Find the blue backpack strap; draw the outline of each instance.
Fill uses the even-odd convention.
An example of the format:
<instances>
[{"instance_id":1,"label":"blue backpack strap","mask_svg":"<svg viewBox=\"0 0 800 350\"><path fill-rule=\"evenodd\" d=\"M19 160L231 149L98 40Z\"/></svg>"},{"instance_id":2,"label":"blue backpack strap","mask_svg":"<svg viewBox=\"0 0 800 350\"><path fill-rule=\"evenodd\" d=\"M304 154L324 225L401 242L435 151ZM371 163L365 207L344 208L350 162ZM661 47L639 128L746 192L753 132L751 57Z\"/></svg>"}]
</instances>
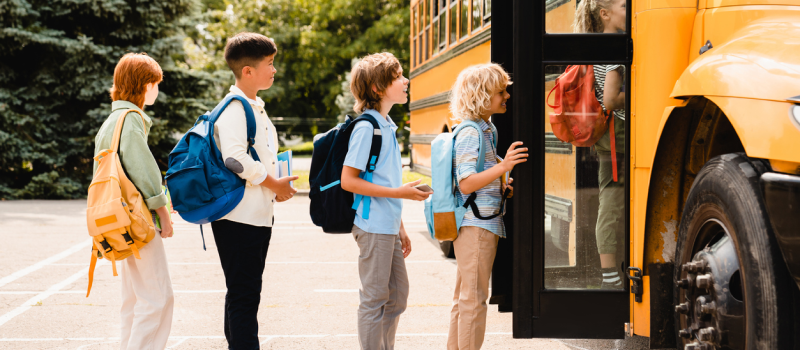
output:
<instances>
[{"instance_id":1,"label":"blue backpack strap","mask_svg":"<svg viewBox=\"0 0 800 350\"><path fill-rule=\"evenodd\" d=\"M207 119L211 125L211 133L212 137L210 138L215 152L218 152L213 136L213 126L222 113L232 100L237 100L242 103L245 113L247 128L247 132L248 150L252 158L257 161L261 161L256 151L253 146L255 145L256 123L253 110L248 100L241 96L237 95L228 96L214 108L214 110L207 114Z\"/></svg>"},{"instance_id":2,"label":"blue backpack strap","mask_svg":"<svg viewBox=\"0 0 800 350\"><path fill-rule=\"evenodd\" d=\"M373 136L369 156L368 163L366 167L363 179L371 183L372 181L373 173L377 165L379 158L382 141L382 135L380 127L376 119L372 116L368 114L363 114L355 119L348 127L351 133L356 123L363 121L369 121L373 126ZM357 194L354 200L354 203L352 209L356 210L363 199L363 204L362 219L369 219L371 197Z\"/></svg>"},{"instance_id":3,"label":"blue backpack strap","mask_svg":"<svg viewBox=\"0 0 800 350\"><path fill-rule=\"evenodd\" d=\"M483 132L478 124L474 122L465 119L462 123L456 126L453 132L454 139L460 131L465 127L471 127L475 128L478 132L479 138L479 148L477 166L477 172L481 173L484 169L485 155L483 137Z\"/></svg>"}]
</instances>

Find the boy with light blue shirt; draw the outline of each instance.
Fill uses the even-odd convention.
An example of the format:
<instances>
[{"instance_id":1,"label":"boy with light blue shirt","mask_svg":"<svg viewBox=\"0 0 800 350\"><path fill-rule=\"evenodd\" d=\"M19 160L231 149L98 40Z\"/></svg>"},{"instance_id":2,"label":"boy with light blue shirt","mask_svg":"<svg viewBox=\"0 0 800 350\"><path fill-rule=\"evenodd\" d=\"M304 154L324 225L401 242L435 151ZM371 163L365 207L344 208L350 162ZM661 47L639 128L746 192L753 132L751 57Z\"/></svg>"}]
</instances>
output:
<instances>
[{"instance_id":1,"label":"boy with light blue shirt","mask_svg":"<svg viewBox=\"0 0 800 350\"><path fill-rule=\"evenodd\" d=\"M373 135L376 131L370 123L358 123L352 132L341 178L342 189L354 193L356 199L363 196L358 206L352 233L359 247L360 302L358 312L358 335L361 349L368 350L393 350L399 316L406 310L409 287L408 278L404 260L411 252L411 245L401 219L402 199L424 200L433 192L424 192L414 187L420 180L402 185L402 166L399 147L395 134L397 127L388 114L394 104L405 104L408 100L407 90L409 81L403 75L399 61L390 53L368 55L352 68L351 90L356 100L355 111L373 116L378 122L382 139L381 149L370 182L363 179L368 161Z\"/></svg>"}]
</instances>

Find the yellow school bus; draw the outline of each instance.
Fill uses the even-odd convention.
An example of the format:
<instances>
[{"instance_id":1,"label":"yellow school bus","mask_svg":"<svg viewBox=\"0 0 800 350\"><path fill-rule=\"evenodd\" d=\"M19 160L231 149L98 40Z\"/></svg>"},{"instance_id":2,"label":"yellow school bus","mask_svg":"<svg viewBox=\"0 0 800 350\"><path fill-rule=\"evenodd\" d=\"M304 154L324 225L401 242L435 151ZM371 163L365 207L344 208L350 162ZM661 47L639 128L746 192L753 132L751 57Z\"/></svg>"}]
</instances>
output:
<instances>
[{"instance_id":1,"label":"yellow school bus","mask_svg":"<svg viewBox=\"0 0 800 350\"><path fill-rule=\"evenodd\" d=\"M448 130L453 123L448 108L449 92L458 74L469 65L490 62L491 16L491 0L427 0L411 0L411 48L410 95L411 124L410 141L412 145L411 162L412 170L430 176L430 143L440 133Z\"/></svg>"},{"instance_id":2,"label":"yellow school bus","mask_svg":"<svg viewBox=\"0 0 800 350\"><path fill-rule=\"evenodd\" d=\"M529 161L514 168L515 196L510 202L505 220L510 238L501 240L493 272L491 302L513 313L513 337L598 338L648 337L651 348L720 349L800 349L800 93L800 0L623 0L626 13L626 30L608 34L572 33L571 25L581 2L598 0L489 1L477 0L412 0L411 129L413 171L429 173L430 139L453 126L447 108L447 94L461 68L494 60L513 75L509 113L492 118L498 129L500 154L514 141L523 141L530 149ZM577 147L560 142L550 130L546 96L567 65L622 66L626 102L622 118L613 119L623 127L623 145L617 149L621 178L614 186L625 193L618 202L605 202L623 213L615 223L615 269L626 281L620 288L606 288L598 245L599 222L609 218L602 210L604 152L598 147Z\"/></svg>"}]
</instances>

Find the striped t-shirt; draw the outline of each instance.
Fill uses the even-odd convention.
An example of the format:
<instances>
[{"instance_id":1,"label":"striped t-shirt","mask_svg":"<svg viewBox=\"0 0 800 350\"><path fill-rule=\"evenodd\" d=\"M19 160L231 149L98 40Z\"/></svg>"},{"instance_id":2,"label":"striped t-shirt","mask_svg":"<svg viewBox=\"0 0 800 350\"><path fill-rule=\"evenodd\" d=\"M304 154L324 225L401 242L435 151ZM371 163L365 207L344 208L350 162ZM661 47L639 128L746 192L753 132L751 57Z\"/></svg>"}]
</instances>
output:
<instances>
[{"instance_id":1,"label":"striped t-shirt","mask_svg":"<svg viewBox=\"0 0 800 350\"><path fill-rule=\"evenodd\" d=\"M625 70L625 66L621 65L594 65L593 67L595 79L595 92L597 100L599 101L603 109L606 110L604 102L604 93L605 83L606 77L608 73L615 70L620 69L624 81ZM614 115L618 118L624 121L625 119L625 109L619 109L614 111Z\"/></svg>"},{"instance_id":2,"label":"striped t-shirt","mask_svg":"<svg viewBox=\"0 0 800 350\"><path fill-rule=\"evenodd\" d=\"M461 181L472 175L477 174L477 163L479 152L480 136L475 128L468 127L460 131L455 140L454 164L453 165L456 181L460 184ZM494 215L499 212L502 198L501 189L501 180L497 178L486 186L476 191L477 196L475 202L482 217ZM470 207L464 217L461 226L473 226L485 229L501 237L506 238L502 214L490 220L482 220L474 216ZM481 119L477 123L483 131L483 138L485 155L484 166L485 170L497 165L497 159L492 128L488 123ZM461 193L459 184L455 189L462 205L470 197Z\"/></svg>"}]
</instances>

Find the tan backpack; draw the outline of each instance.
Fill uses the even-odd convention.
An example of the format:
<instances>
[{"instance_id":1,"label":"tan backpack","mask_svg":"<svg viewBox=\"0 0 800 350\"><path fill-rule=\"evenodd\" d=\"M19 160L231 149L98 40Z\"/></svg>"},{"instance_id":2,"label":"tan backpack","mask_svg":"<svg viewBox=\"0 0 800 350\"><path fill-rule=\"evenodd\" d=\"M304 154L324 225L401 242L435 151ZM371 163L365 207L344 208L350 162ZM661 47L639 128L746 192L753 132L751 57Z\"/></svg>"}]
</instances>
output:
<instances>
[{"instance_id":1,"label":"tan backpack","mask_svg":"<svg viewBox=\"0 0 800 350\"><path fill-rule=\"evenodd\" d=\"M104 258L112 262L114 276L117 276L116 261L125 259L132 255L140 259L139 250L154 238L156 234L152 216L142 196L123 170L118 151L123 124L128 113L135 112L144 119L137 110L129 109L122 113L116 124L110 148L99 152L93 159L99 163L88 191L87 206L87 221L88 231L93 240L92 254L88 277L87 298L91 290L94 270L98 258Z\"/></svg>"}]
</instances>

